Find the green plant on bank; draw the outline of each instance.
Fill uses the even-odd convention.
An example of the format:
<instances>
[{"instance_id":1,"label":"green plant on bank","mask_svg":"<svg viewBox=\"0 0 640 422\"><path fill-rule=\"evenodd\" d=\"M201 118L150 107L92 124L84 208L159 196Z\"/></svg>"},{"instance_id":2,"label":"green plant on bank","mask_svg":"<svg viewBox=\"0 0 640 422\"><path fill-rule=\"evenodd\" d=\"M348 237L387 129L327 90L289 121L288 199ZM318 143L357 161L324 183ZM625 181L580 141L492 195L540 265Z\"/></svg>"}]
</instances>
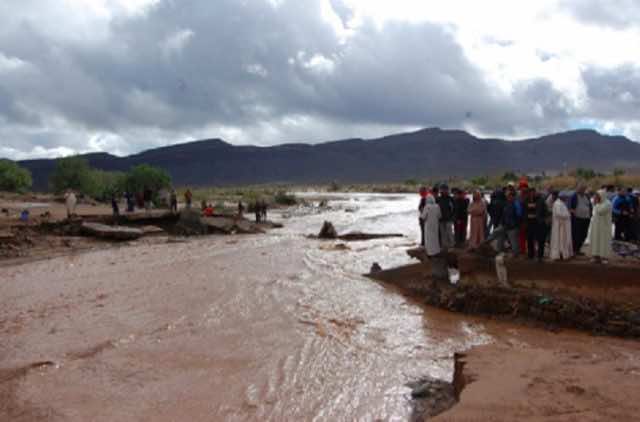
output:
<instances>
[{"instance_id":1,"label":"green plant on bank","mask_svg":"<svg viewBox=\"0 0 640 422\"><path fill-rule=\"evenodd\" d=\"M293 195L288 193L285 191L278 191L274 197L274 202L279 205L283 205L288 206L296 205L298 202L297 198Z\"/></svg>"},{"instance_id":2,"label":"green plant on bank","mask_svg":"<svg viewBox=\"0 0 640 422\"><path fill-rule=\"evenodd\" d=\"M16 163L8 160L2 159L0 162L0 191L23 193L29 190L32 185L32 179L30 171L20 166Z\"/></svg>"}]
</instances>

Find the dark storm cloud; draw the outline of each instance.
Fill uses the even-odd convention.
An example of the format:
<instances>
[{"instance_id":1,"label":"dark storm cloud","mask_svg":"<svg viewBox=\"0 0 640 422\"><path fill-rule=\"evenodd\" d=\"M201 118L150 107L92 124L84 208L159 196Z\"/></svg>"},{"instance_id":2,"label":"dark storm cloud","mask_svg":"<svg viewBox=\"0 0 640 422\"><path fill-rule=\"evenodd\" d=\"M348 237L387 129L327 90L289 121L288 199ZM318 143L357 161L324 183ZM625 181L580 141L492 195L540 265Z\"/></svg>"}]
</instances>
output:
<instances>
[{"instance_id":1,"label":"dark storm cloud","mask_svg":"<svg viewBox=\"0 0 640 422\"><path fill-rule=\"evenodd\" d=\"M592 67L584 70L582 76L585 84L588 101L588 109L589 117L602 119L625 120L640 120L640 67L629 64L614 68L606 68Z\"/></svg>"},{"instance_id":2,"label":"dark storm cloud","mask_svg":"<svg viewBox=\"0 0 640 422\"><path fill-rule=\"evenodd\" d=\"M113 134L136 141L117 144L128 152L153 145L159 137L172 138L208 127L225 126L255 134L261 124L276 128L287 116L304 116L321 122L327 133L309 132L307 137L299 127L292 132L306 140L331 139L331 127L364 126L408 127L415 126L471 127L486 133L513 134L562 128L571 106L547 80L522 81L509 96L491 86L480 70L469 61L452 34L454 29L434 23L389 22L382 26L366 21L345 39L321 15L321 0L286 0L281 2L220 0L214 2L202 0L189 2L161 1L144 14L118 18L110 23L108 36L85 41L50 36L26 18L0 32L0 54L16 65L4 70L0 59L0 119L4 118L3 136L10 139L6 145L23 152L37 146L87 149L87 137L94 132ZM344 25L351 17L349 9L339 0L331 2ZM109 148L107 140L98 147ZM274 143L289 139L269 139Z\"/></svg>"},{"instance_id":3,"label":"dark storm cloud","mask_svg":"<svg viewBox=\"0 0 640 422\"><path fill-rule=\"evenodd\" d=\"M636 0L563 0L561 3L561 8L568 12L579 20L585 23L608 27L615 29L624 29L633 26L639 25L640 19L640 3Z\"/></svg>"}]
</instances>

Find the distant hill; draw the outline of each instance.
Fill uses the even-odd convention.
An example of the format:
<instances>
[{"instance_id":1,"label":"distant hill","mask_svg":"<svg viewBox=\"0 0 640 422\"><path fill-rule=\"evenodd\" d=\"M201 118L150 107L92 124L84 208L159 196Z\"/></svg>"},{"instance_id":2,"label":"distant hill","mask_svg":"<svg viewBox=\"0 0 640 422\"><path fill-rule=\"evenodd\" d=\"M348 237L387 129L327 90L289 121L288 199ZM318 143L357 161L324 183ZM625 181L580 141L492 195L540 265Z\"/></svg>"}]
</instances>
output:
<instances>
[{"instance_id":1,"label":"distant hill","mask_svg":"<svg viewBox=\"0 0 640 422\"><path fill-rule=\"evenodd\" d=\"M409 133L398 134L370 140L350 139L313 145L303 144L287 144L269 147L233 146L219 139L211 139L162 147L126 157L118 157L104 153L96 153L84 155L93 167L105 170L125 170L138 164L145 163L161 167L170 173L176 185L200 186L269 183L275 182L292 183L359 182L387 182L418 178L492 174L508 170L523 172L559 171L566 168L585 167L603 171L616 167L640 168L640 144L620 136L606 136L591 130L578 130L519 141L506 141L498 139L479 139L463 131L432 128ZM55 159L21 160L20 164L31 170L36 190L46 190L49 176L55 167Z\"/></svg>"}]
</instances>

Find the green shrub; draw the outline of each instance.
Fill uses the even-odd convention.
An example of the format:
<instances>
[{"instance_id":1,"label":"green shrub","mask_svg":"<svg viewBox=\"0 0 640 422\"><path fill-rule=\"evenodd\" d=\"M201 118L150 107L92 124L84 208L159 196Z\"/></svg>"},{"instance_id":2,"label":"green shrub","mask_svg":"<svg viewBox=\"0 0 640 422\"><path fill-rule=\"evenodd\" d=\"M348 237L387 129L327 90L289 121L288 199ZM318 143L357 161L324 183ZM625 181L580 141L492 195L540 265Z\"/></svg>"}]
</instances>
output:
<instances>
[{"instance_id":1,"label":"green shrub","mask_svg":"<svg viewBox=\"0 0 640 422\"><path fill-rule=\"evenodd\" d=\"M274 197L274 200L276 204L288 206L295 205L298 203L298 199L293 195L289 194L285 191L278 191Z\"/></svg>"},{"instance_id":2,"label":"green shrub","mask_svg":"<svg viewBox=\"0 0 640 422\"><path fill-rule=\"evenodd\" d=\"M28 191L32 185L32 179L31 174L28 169L23 168L16 163L8 160L0 160L0 191L17 192L22 193Z\"/></svg>"}]
</instances>

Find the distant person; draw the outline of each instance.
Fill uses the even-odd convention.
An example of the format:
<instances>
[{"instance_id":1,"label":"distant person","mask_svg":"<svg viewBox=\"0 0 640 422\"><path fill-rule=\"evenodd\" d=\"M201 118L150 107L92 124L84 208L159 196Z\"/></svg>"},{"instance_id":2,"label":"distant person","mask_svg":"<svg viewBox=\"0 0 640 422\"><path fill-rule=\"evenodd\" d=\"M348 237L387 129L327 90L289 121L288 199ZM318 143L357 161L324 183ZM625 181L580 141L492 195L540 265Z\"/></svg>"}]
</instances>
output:
<instances>
[{"instance_id":1,"label":"distant person","mask_svg":"<svg viewBox=\"0 0 640 422\"><path fill-rule=\"evenodd\" d=\"M75 215L77 202L77 198L74 192L73 191L68 189L65 194L64 199L65 197L65 202L67 213L67 217L68 219Z\"/></svg>"},{"instance_id":2,"label":"distant person","mask_svg":"<svg viewBox=\"0 0 640 422\"><path fill-rule=\"evenodd\" d=\"M127 212L132 213L130 212L134 212L135 208L135 204L133 194L132 196L131 192L127 191L124 195L126 202L127 208Z\"/></svg>"},{"instance_id":3,"label":"distant person","mask_svg":"<svg viewBox=\"0 0 640 422\"><path fill-rule=\"evenodd\" d=\"M485 224L487 213L487 207L479 191L475 191L473 194L473 200L468 209L470 216L470 225L469 248L472 249L477 249L484 240L485 238Z\"/></svg>"},{"instance_id":4,"label":"distant person","mask_svg":"<svg viewBox=\"0 0 640 422\"><path fill-rule=\"evenodd\" d=\"M573 255L573 245L571 233L571 215L565 203L559 196L559 192L555 191L552 194L553 205L552 210L552 224L550 250L550 258L553 260L569 260Z\"/></svg>"},{"instance_id":5,"label":"distant person","mask_svg":"<svg viewBox=\"0 0 640 422\"><path fill-rule=\"evenodd\" d=\"M422 212L426 204L426 199L428 192L426 187L421 187L419 191L420 199L418 209L419 220L419 224L421 235L420 240L420 244L423 248L425 245L425 241L424 220L422 217Z\"/></svg>"},{"instance_id":6,"label":"distant person","mask_svg":"<svg viewBox=\"0 0 640 422\"><path fill-rule=\"evenodd\" d=\"M178 211L178 206L177 195L175 189L172 189L170 193L170 208L172 213L177 213Z\"/></svg>"},{"instance_id":7,"label":"distant person","mask_svg":"<svg viewBox=\"0 0 640 422\"><path fill-rule=\"evenodd\" d=\"M143 191L144 207L147 212L150 212L152 207L152 202L153 192L150 187L145 187Z\"/></svg>"},{"instance_id":8,"label":"distant person","mask_svg":"<svg viewBox=\"0 0 640 422\"><path fill-rule=\"evenodd\" d=\"M436 202L434 196L428 195L425 199L425 205L422 210L421 217L424 222L425 242L425 253L430 257L437 255L441 252L439 234L441 223L441 207Z\"/></svg>"},{"instance_id":9,"label":"distant person","mask_svg":"<svg viewBox=\"0 0 640 422\"><path fill-rule=\"evenodd\" d=\"M454 201L454 234L456 247L463 247L466 242L469 213L469 200L463 190L456 190Z\"/></svg>"},{"instance_id":10,"label":"distant person","mask_svg":"<svg viewBox=\"0 0 640 422\"><path fill-rule=\"evenodd\" d=\"M572 240L573 250L576 255L582 255L581 250L588 234L592 211L592 205L590 200L586 193L586 186L581 185L571 197L569 204L569 210L571 214Z\"/></svg>"},{"instance_id":11,"label":"distant person","mask_svg":"<svg viewBox=\"0 0 640 422\"><path fill-rule=\"evenodd\" d=\"M441 210L440 225L440 247L445 251L453 247L455 242L454 237L454 204L453 199L449 194L449 190L447 185L444 184L439 187L440 195L436 201Z\"/></svg>"},{"instance_id":12,"label":"distant person","mask_svg":"<svg viewBox=\"0 0 640 422\"><path fill-rule=\"evenodd\" d=\"M184 194L184 196L186 207L187 209L191 209L192 203L192 198L193 196L191 191L189 190L191 189L187 189Z\"/></svg>"},{"instance_id":13,"label":"distant person","mask_svg":"<svg viewBox=\"0 0 640 422\"><path fill-rule=\"evenodd\" d=\"M606 264L612 252L611 242L612 238L612 207L611 203L607 198L606 190L599 190L594 196L594 204L591 222L591 229L589 237L589 244L592 262L601 263Z\"/></svg>"},{"instance_id":14,"label":"distant person","mask_svg":"<svg viewBox=\"0 0 640 422\"><path fill-rule=\"evenodd\" d=\"M519 244L519 231L522 215L521 210L516 201L514 190L507 190L506 202L502 212L500 228L502 229L502 233L498 238L498 252L504 252L505 248L504 244L505 240L508 240L511 246L512 252L514 257L518 257L520 253Z\"/></svg>"},{"instance_id":15,"label":"distant person","mask_svg":"<svg viewBox=\"0 0 640 422\"><path fill-rule=\"evenodd\" d=\"M632 242L640 240L640 237L638 233L639 228L638 225L640 214L640 204L638 196L633 194L633 188L627 188L627 196L629 204L629 208L628 236L627 240Z\"/></svg>"},{"instance_id":16,"label":"distant person","mask_svg":"<svg viewBox=\"0 0 640 422\"><path fill-rule=\"evenodd\" d=\"M520 205L524 204L524 202L527 196L529 188L528 181L526 176L522 176L519 181L518 187L517 200ZM519 249L523 254L526 253L527 247L527 236L526 219L523 219L523 224L520 225L519 238Z\"/></svg>"},{"instance_id":17,"label":"distant person","mask_svg":"<svg viewBox=\"0 0 640 422\"><path fill-rule=\"evenodd\" d=\"M260 223L261 221L262 214L261 210L261 206L260 201L256 200L255 204L254 202L254 207L255 219L256 223Z\"/></svg>"},{"instance_id":18,"label":"distant person","mask_svg":"<svg viewBox=\"0 0 640 422\"><path fill-rule=\"evenodd\" d=\"M268 206L266 201L262 199L261 204L261 214L262 220L263 222L267 222L267 208Z\"/></svg>"},{"instance_id":19,"label":"distant person","mask_svg":"<svg viewBox=\"0 0 640 422\"><path fill-rule=\"evenodd\" d=\"M114 218L118 218L120 215L119 206L116 194L112 194L111 199L112 213Z\"/></svg>"},{"instance_id":20,"label":"distant person","mask_svg":"<svg viewBox=\"0 0 640 422\"><path fill-rule=\"evenodd\" d=\"M214 209L212 204L205 204L205 206L202 211L204 216L208 217L212 217L214 213Z\"/></svg>"},{"instance_id":21,"label":"distant person","mask_svg":"<svg viewBox=\"0 0 640 422\"><path fill-rule=\"evenodd\" d=\"M143 209L145 204L144 203L144 192L142 191L137 191L135 194L136 201L136 205L139 209Z\"/></svg>"},{"instance_id":22,"label":"distant person","mask_svg":"<svg viewBox=\"0 0 640 422\"><path fill-rule=\"evenodd\" d=\"M491 231L495 230L500 226L502 218L502 214L504 207L506 203L506 198L505 191L502 187L497 187L490 197L490 202L488 206L488 212L490 219L490 227Z\"/></svg>"},{"instance_id":23,"label":"distant person","mask_svg":"<svg viewBox=\"0 0 640 422\"><path fill-rule=\"evenodd\" d=\"M238 205L238 216L239 218L243 218L244 210L244 206L241 200L240 202L239 200Z\"/></svg>"},{"instance_id":24,"label":"distant person","mask_svg":"<svg viewBox=\"0 0 640 422\"><path fill-rule=\"evenodd\" d=\"M545 247L547 235L547 223L548 211L545 200L542 196L537 194L536 190L533 187L528 190L524 205L524 213L526 222L527 238L527 255L529 259L533 259L537 257L538 262L542 262L544 258Z\"/></svg>"},{"instance_id":25,"label":"distant person","mask_svg":"<svg viewBox=\"0 0 640 422\"><path fill-rule=\"evenodd\" d=\"M624 188L619 188L618 194L613 198L612 207L613 218L615 225L615 240L621 241L623 240L627 240L630 222L630 203L628 199Z\"/></svg>"}]
</instances>

